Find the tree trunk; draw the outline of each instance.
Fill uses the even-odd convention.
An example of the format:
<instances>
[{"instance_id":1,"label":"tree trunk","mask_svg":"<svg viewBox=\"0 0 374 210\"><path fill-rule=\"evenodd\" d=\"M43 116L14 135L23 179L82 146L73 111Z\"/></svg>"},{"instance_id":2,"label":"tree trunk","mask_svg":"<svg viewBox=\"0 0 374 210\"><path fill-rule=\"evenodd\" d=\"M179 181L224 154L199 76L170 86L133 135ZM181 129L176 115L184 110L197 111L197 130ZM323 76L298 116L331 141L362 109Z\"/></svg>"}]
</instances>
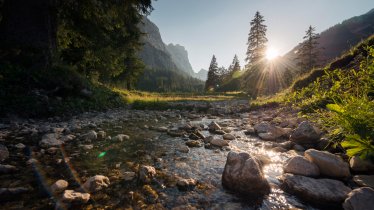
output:
<instances>
[{"instance_id":1,"label":"tree trunk","mask_svg":"<svg viewBox=\"0 0 374 210\"><path fill-rule=\"evenodd\" d=\"M22 65L26 67L48 69L52 61L52 57L56 49L56 33L57 29L56 8L56 0L5 0L1 9L2 19L0 23L0 59L4 60L13 64Z\"/></svg>"}]
</instances>

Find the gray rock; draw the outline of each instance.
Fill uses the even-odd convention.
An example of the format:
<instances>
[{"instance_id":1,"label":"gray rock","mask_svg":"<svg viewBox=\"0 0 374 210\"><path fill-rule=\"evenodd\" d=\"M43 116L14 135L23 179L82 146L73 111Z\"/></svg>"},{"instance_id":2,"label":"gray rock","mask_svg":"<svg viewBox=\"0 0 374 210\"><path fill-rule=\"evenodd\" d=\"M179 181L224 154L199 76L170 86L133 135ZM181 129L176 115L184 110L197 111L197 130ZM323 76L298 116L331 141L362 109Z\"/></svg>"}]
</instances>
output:
<instances>
[{"instance_id":1,"label":"gray rock","mask_svg":"<svg viewBox=\"0 0 374 210\"><path fill-rule=\"evenodd\" d=\"M341 204L348 196L348 194L351 190L350 188L344 185L341 181L329 179L316 179L308 177L297 175L287 174L283 174L280 179L282 183L282 188L286 191L297 196L306 201L315 204L319 205L336 206Z\"/></svg>"},{"instance_id":2,"label":"gray rock","mask_svg":"<svg viewBox=\"0 0 374 210\"><path fill-rule=\"evenodd\" d=\"M4 165L0 164L0 174L6 174L16 172L18 170L15 166L9 165Z\"/></svg>"},{"instance_id":3,"label":"gray rock","mask_svg":"<svg viewBox=\"0 0 374 210\"><path fill-rule=\"evenodd\" d=\"M64 142L68 142L73 140L77 138L75 137L77 136L70 134L63 136L59 139L62 140Z\"/></svg>"},{"instance_id":4,"label":"gray rock","mask_svg":"<svg viewBox=\"0 0 374 210\"><path fill-rule=\"evenodd\" d=\"M27 147L23 144L21 143L19 143L15 145L15 149L16 148L20 150L24 149L25 148Z\"/></svg>"},{"instance_id":5,"label":"gray rock","mask_svg":"<svg viewBox=\"0 0 374 210\"><path fill-rule=\"evenodd\" d=\"M176 184L178 188L178 189L183 190L193 189L196 186L197 182L197 181L191 178L187 179L180 178L177 182L177 184Z\"/></svg>"},{"instance_id":6,"label":"gray rock","mask_svg":"<svg viewBox=\"0 0 374 210\"><path fill-rule=\"evenodd\" d=\"M168 130L168 128L163 126L162 127L158 127L154 129L157 131L162 132L167 132Z\"/></svg>"},{"instance_id":7,"label":"gray rock","mask_svg":"<svg viewBox=\"0 0 374 210\"><path fill-rule=\"evenodd\" d=\"M95 176L88 178L88 180L84 183L82 187L88 192L95 192L103 189L104 188L108 187L110 183L109 178L105 176L101 175L95 175Z\"/></svg>"},{"instance_id":8,"label":"gray rock","mask_svg":"<svg viewBox=\"0 0 374 210\"><path fill-rule=\"evenodd\" d=\"M362 187L370 187L374 189L374 175L357 175L353 177L353 181L358 185Z\"/></svg>"},{"instance_id":9,"label":"gray rock","mask_svg":"<svg viewBox=\"0 0 374 210\"><path fill-rule=\"evenodd\" d=\"M227 157L227 159L222 177L222 183L225 188L237 193L245 195L260 196L270 193L270 186L265 178L261 168L257 160L247 153L240 153L230 152Z\"/></svg>"},{"instance_id":10,"label":"gray rock","mask_svg":"<svg viewBox=\"0 0 374 210\"><path fill-rule=\"evenodd\" d=\"M104 131L99 131L98 130L97 135L98 140L105 140L106 136L106 132Z\"/></svg>"},{"instance_id":11,"label":"gray rock","mask_svg":"<svg viewBox=\"0 0 374 210\"><path fill-rule=\"evenodd\" d=\"M80 147L81 147L85 150L90 150L94 148L95 147L91 144L89 145L80 145Z\"/></svg>"},{"instance_id":12,"label":"gray rock","mask_svg":"<svg viewBox=\"0 0 374 210\"><path fill-rule=\"evenodd\" d=\"M135 178L136 174L135 172L123 172L122 174L122 178L126 181L131 181Z\"/></svg>"},{"instance_id":13,"label":"gray rock","mask_svg":"<svg viewBox=\"0 0 374 210\"><path fill-rule=\"evenodd\" d=\"M9 152L6 146L5 146L1 144L0 145L0 162L1 162L9 158Z\"/></svg>"},{"instance_id":14,"label":"gray rock","mask_svg":"<svg viewBox=\"0 0 374 210\"><path fill-rule=\"evenodd\" d=\"M303 146L308 146L309 148L312 144L313 145L317 144L320 138L320 134L316 128L309 122L308 121L304 121L299 124L299 126L294 130L293 130L290 136L290 140L294 142Z\"/></svg>"},{"instance_id":15,"label":"gray rock","mask_svg":"<svg viewBox=\"0 0 374 210\"><path fill-rule=\"evenodd\" d=\"M90 131L82 136L83 138L84 139L88 141L95 141L97 138L97 133L93 130Z\"/></svg>"},{"instance_id":16,"label":"gray rock","mask_svg":"<svg viewBox=\"0 0 374 210\"><path fill-rule=\"evenodd\" d=\"M310 149L306 151L305 152L305 157L310 161L317 165L319 169L321 174L324 175L331 177L340 178L346 178L350 176L350 172L348 163L344 162L339 156L332 154L328 152L315 150L316 149Z\"/></svg>"},{"instance_id":17,"label":"gray rock","mask_svg":"<svg viewBox=\"0 0 374 210\"><path fill-rule=\"evenodd\" d=\"M59 137L60 136L56 133L48 133L50 134L45 134L42 138L42 139L39 143L40 146L44 148L53 147L59 146L63 144L64 142L58 139Z\"/></svg>"},{"instance_id":18,"label":"gray rock","mask_svg":"<svg viewBox=\"0 0 374 210\"><path fill-rule=\"evenodd\" d=\"M73 190L65 190L62 196L62 201L68 203L86 203L88 202L90 198L90 194L88 193L84 193L76 192Z\"/></svg>"},{"instance_id":19,"label":"gray rock","mask_svg":"<svg viewBox=\"0 0 374 210\"><path fill-rule=\"evenodd\" d=\"M0 200L8 198L16 198L14 197L25 193L26 193L30 191L30 189L23 187L17 187L15 188L0 188Z\"/></svg>"},{"instance_id":20,"label":"gray rock","mask_svg":"<svg viewBox=\"0 0 374 210\"><path fill-rule=\"evenodd\" d=\"M225 134L225 131L221 130L216 130L214 131L216 134L223 135Z\"/></svg>"},{"instance_id":21,"label":"gray rock","mask_svg":"<svg viewBox=\"0 0 374 210\"><path fill-rule=\"evenodd\" d=\"M183 145L179 147L178 146L177 151L178 151L182 153L188 153L190 150L188 146Z\"/></svg>"},{"instance_id":22,"label":"gray rock","mask_svg":"<svg viewBox=\"0 0 374 210\"><path fill-rule=\"evenodd\" d=\"M127 135L123 134L119 134L112 138L113 141L123 142L124 140L128 140L131 138Z\"/></svg>"},{"instance_id":23,"label":"gray rock","mask_svg":"<svg viewBox=\"0 0 374 210\"><path fill-rule=\"evenodd\" d=\"M150 183L156 175L156 169L154 167L150 166L142 165L139 170L139 180L144 183Z\"/></svg>"},{"instance_id":24,"label":"gray rock","mask_svg":"<svg viewBox=\"0 0 374 210\"><path fill-rule=\"evenodd\" d=\"M208 127L210 128L208 129L214 131L218 130L222 130L221 126L217 125L219 124L217 123L213 121L212 123L211 121L211 125L210 123Z\"/></svg>"},{"instance_id":25,"label":"gray rock","mask_svg":"<svg viewBox=\"0 0 374 210\"><path fill-rule=\"evenodd\" d=\"M283 168L284 172L285 173L289 173L298 175L309 176L314 177L319 176L320 172L319 173L319 168L313 163L304 157L302 156L296 156L287 160L286 163Z\"/></svg>"},{"instance_id":26,"label":"gray rock","mask_svg":"<svg viewBox=\"0 0 374 210\"><path fill-rule=\"evenodd\" d=\"M293 147L294 150L303 152L304 150L305 152L305 148L302 146L298 144L295 144Z\"/></svg>"},{"instance_id":27,"label":"gray rock","mask_svg":"<svg viewBox=\"0 0 374 210\"><path fill-rule=\"evenodd\" d=\"M64 191L68 186L68 182L64 180L59 180L55 182L51 187L51 191L54 193L60 193Z\"/></svg>"},{"instance_id":28,"label":"gray rock","mask_svg":"<svg viewBox=\"0 0 374 210\"><path fill-rule=\"evenodd\" d=\"M209 136L205 138L204 138L203 142L204 140L204 143L209 143L215 138L213 136Z\"/></svg>"},{"instance_id":29,"label":"gray rock","mask_svg":"<svg viewBox=\"0 0 374 210\"><path fill-rule=\"evenodd\" d=\"M201 147L202 145L202 143L198 140L187 140L185 144L189 147Z\"/></svg>"},{"instance_id":30,"label":"gray rock","mask_svg":"<svg viewBox=\"0 0 374 210\"><path fill-rule=\"evenodd\" d=\"M372 188L366 187L362 187L364 188L360 188L356 189L349 193L348 197L343 204L343 206L344 210L372 210L374 207L374 191Z\"/></svg>"},{"instance_id":31,"label":"gray rock","mask_svg":"<svg viewBox=\"0 0 374 210\"><path fill-rule=\"evenodd\" d=\"M229 146L229 143L227 141L220 139L214 139L210 141L210 144L216 146L220 147Z\"/></svg>"},{"instance_id":32,"label":"gray rock","mask_svg":"<svg viewBox=\"0 0 374 210\"><path fill-rule=\"evenodd\" d=\"M285 133L283 129L279 127L271 125L270 123L266 122L262 122L262 123L255 125L254 128L259 137L264 140L272 141L276 140L281 137L285 135Z\"/></svg>"},{"instance_id":33,"label":"gray rock","mask_svg":"<svg viewBox=\"0 0 374 210\"><path fill-rule=\"evenodd\" d=\"M227 133L223 135L223 139L226 140L234 140L235 138L235 136L229 133Z\"/></svg>"},{"instance_id":34,"label":"gray rock","mask_svg":"<svg viewBox=\"0 0 374 210\"><path fill-rule=\"evenodd\" d=\"M350 166L351 169L356 172L365 172L374 171L374 164L372 163L368 160L362 160L359 156L355 156L351 158L349 162Z\"/></svg>"}]
</instances>

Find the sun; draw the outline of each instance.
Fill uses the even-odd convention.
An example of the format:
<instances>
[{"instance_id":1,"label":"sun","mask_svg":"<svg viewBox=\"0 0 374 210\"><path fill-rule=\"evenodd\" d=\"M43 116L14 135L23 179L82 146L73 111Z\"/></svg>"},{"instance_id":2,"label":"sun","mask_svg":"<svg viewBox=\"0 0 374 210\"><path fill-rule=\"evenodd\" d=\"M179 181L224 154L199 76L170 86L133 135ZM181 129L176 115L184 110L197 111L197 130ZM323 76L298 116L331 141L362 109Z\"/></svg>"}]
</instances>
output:
<instances>
[{"instance_id":1,"label":"sun","mask_svg":"<svg viewBox=\"0 0 374 210\"><path fill-rule=\"evenodd\" d=\"M272 47L268 47L266 51L266 59L270 61L271 60L275 59L276 58L280 55L278 50L277 49Z\"/></svg>"}]
</instances>

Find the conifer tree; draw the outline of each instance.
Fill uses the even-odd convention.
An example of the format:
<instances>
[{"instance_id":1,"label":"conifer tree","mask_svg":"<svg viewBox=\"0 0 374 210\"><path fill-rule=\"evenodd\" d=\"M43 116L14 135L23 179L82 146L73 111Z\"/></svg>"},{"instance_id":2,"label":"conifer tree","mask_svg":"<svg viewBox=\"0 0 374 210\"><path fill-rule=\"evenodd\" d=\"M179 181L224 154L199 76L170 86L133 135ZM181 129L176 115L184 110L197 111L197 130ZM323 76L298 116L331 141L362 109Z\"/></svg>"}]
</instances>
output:
<instances>
[{"instance_id":1,"label":"conifer tree","mask_svg":"<svg viewBox=\"0 0 374 210\"><path fill-rule=\"evenodd\" d=\"M206 91L208 91L212 89L215 89L219 81L219 71L218 66L215 55L213 55L209 68L208 73L208 77L206 81L205 88Z\"/></svg>"},{"instance_id":2,"label":"conifer tree","mask_svg":"<svg viewBox=\"0 0 374 210\"><path fill-rule=\"evenodd\" d=\"M316 66L318 61L318 51L317 47L318 43L317 41L319 37L315 32L315 27L309 26L308 30L306 31L306 35L303 37L304 41L301 46L297 53L297 58L296 56L297 64L301 70L301 72L306 72Z\"/></svg>"},{"instance_id":3,"label":"conifer tree","mask_svg":"<svg viewBox=\"0 0 374 210\"><path fill-rule=\"evenodd\" d=\"M234 74L236 72L241 71L239 70L241 69L240 62L237 55L235 55L233 59L232 63L229 68L229 72L230 74Z\"/></svg>"},{"instance_id":4,"label":"conifer tree","mask_svg":"<svg viewBox=\"0 0 374 210\"><path fill-rule=\"evenodd\" d=\"M247 62L247 66L250 66L254 64L263 58L265 53L267 40L266 36L267 26L263 24L265 20L263 16L257 11L254 18L250 23L251 27L250 30L247 44L248 46L246 56L247 56L245 60Z\"/></svg>"}]
</instances>

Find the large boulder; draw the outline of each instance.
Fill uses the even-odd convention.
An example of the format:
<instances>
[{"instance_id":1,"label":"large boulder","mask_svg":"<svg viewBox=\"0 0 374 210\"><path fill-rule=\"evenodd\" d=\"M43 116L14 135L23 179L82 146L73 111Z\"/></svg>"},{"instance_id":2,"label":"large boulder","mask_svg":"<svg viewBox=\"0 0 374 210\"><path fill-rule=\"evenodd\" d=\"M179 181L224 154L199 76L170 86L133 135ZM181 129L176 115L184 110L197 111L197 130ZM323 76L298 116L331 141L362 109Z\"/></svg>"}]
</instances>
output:
<instances>
[{"instance_id":1,"label":"large boulder","mask_svg":"<svg viewBox=\"0 0 374 210\"><path fill-rule=\"evenodd\" d=\"M350 176L350 172L348 163L344 162L339 156L332 154L328 152L315 150L316 149L310 149L306 151L305 152L305 157L312 162L317 165L319 169L321 174L324 175L331 177L338 178L346 178Z\"/></svg>"},{"instance_id":2,"label":"large boulder","mask_svg":"<svg viewBox=\"0 0 374 210\"><path fill-rule=\"evenodd\" d=\"M283 169L284 171L284 173L289 173L299 175L315 177L320 175L318 174L320 174L318 166L313 163L304 157L302 156L296 156L287 160L286 164L285 164Z\"/></svg>"},{"instance_id":3,"label":"large boulder","mask_svg":"<svg viewBox=\"0 0 374 210\"><path fill-rule=\"evenodd\" d=\"M307 121L304 121L300 123L297 128L292 131L290 137L291 141L292 141L303 146L309 147L309 148L317 144L317 143L320 138L320 133L311 123Z\"/></svg>"},{"instance_id":4,"label":"large boulder","mask_svg":"<svg viewBox=\"0 0 374 210\"><path fill-rule=\"evenodd\" d=\"M259 137L264 140L273 141L278 139L286 134L284 130L282 128L275 126L274 126L267 122L261 122L261 123L254 126L254 128Z\"/></svg>"},{"instance_id":5,"label":"large boulder","mask_svg":"<svg viewBox=\"0 0 374 210\"><path fill-rule=\"evenodd\" d=\"M374 207L374 191L372 188L366 187L362 187L364 188L360 188L356 189L349 193L348 197L343 204L343 206L344 210L372 210Z\"/></svg>"},{"instance_id":6,"label":"large boulder","mask_svg":"<svg viewBox=\"0 0 374 210\"><path fill-rule=\"evenodd\" d=\"M83 185L83 189L84 189L88 192L95 192L103 189L104 188L108 187L110 183L109 178L105 176L101 175L96 175L94 176L89 178Z\"/></svg>"},{"instance_id":7,"label":"large boulder","mask_svg":"<svg viewBox=\"0 0 374 210\"><path fill-rule=\"evenodd\" d=\"M287 174L283 174L280 179L282 183L282 188L286 191L297 196L306 201L317 205L330 206L338 206L348 197L348 193L352 190L350 188L344 185L341 181L329 179L316 179L308 177L297 175Z\"/></svg>"},{"instance_id":8,"label":"large boulder","mask_svg":"<svg viewBox=\"0 0 374 210\"><path fill-rule=\"evenodd\" d=\"M241 194L247 196L261 196L270 193L270 186L265 178L261 168L256 158L253 158L250 154L246 153L242 153L230 152L227 157L227 159L222 177L222 183L225 188L233 192Z\"/></svg>"},{"instance_id":9,"label":"large boulder","mask_svg":"<svg viewBox=\"0 0 374 210\"><path fill-rule=\"evenodd\" d=\"M368 160L362 160L359 156L355 156L351 158L349 162L351 169L356 172L373 172L374 170L374 164Z\"/></svg>"},{"instance_id":10,"label":"large boulder","mask_svg":"<svg viewBox=\"0 0 374 210\"><path fill-rule=\"evenodd\" d=\"M50 134L45 134L42 138L42 139L39 143L40 146L44 148L55 147L62 145L64 143L63 141L59 139L59 134L55 133L48 133Z\"/></svg>"}]
</instances>

